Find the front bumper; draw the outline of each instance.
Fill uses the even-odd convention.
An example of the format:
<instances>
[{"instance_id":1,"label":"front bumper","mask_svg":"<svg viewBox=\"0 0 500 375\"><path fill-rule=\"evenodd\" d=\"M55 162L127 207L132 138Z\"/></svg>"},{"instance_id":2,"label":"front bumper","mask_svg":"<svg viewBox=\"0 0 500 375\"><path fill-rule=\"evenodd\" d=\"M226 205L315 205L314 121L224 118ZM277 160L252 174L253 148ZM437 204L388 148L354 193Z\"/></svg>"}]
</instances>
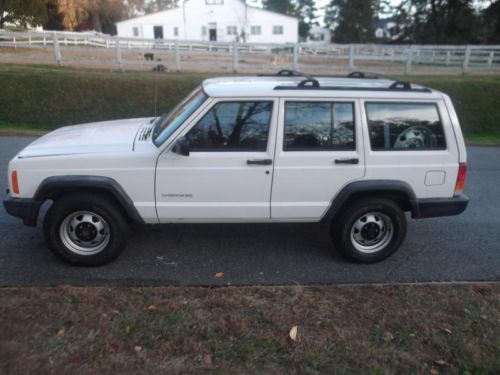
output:
<instances>
[{"instance_id":1,"label":"front bumper","mask_svg":"<svg viewBox=\"0 0 500 375\"><path fill-rule=\"evenodd\" d=\"M8 213L13 216L23 219L23 223L28 226L36 226L38 216L39 212L42 202L39 202L32 199L7 197L3 202L5 208Z\"/></svg>"},{"instance_id":2,"label":"front bumper","mask_svg":"<svg viewBox=\"0 0 500 375\"><path fill-rule=\"evenodd\" d=\"M413 218L424 218L448 216L458 215L465 211L469 202L469 198L465 195L461 194L450 198L442 198L420 199L416 199L416 210L413 211Z\"/></svg>"}]
</instances>

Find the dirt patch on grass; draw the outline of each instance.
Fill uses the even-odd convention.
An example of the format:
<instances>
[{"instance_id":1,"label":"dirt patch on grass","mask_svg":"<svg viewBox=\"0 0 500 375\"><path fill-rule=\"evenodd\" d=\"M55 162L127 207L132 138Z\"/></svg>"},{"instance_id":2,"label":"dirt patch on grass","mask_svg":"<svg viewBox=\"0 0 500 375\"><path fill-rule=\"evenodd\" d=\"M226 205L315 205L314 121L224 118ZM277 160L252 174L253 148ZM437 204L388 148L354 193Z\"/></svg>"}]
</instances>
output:
<instances>
[{"instance_id":1,"label":"dirt patch on grass","mask_svg":"<svg viewBox=\"0 0 500 375\"><path fill-rule=\"evenodd\" d=\"M230 373L340 373L344 372L409 373L492 373L500 371L500 284L471 285L313 287L187 288L92 288L0 289L0 372L13 373L35 372L40 373L126 373L145 372L188 373L223 370ZM293 326L299 327L296 341L290 340L289 333Z\"/></svg>"}]
</instances>

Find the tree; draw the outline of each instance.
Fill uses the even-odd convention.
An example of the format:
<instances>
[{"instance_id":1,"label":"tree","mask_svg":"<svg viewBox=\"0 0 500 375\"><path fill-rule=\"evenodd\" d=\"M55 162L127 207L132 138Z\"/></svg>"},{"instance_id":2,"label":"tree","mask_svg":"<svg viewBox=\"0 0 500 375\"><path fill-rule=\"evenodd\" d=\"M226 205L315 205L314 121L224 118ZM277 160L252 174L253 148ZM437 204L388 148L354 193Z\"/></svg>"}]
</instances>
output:
<instances>
[{"instance_id":1,"label":"tree","mask_svg":"<svg viewBox=\"0 0 500 375\"><path fill-rule=\"evenodd\" d=\"M491 3L483 12L481 16L482 23L481 42L483 43L500 44L500 1L498 0Z\"/></svg>"},{"instance_id":2,"label":"tree","mask_svg":"<svg viewBox=\"0 0 500 375\"><path fill-rule=\"evenodd\" d=\"M315 20L316 18L316 14L317 9L315 5L315 0L296 0L296 7L295 12L299 19L299 35L303 38L307 37L312 26L316 24Z\"/></svg>"},{"instance_id":3,"label":"tree","mask_svg":"<svg viewBox=\"0 0 500 375\"><path fill-rule=\"evenodd\" d=\"M325 16L325 24L333 29L334 41L341 43L364 43L371 42L375 39L374 28L374 23L376 18L376 14L379 4L377 0L331 0L326 9Z\"/></svg>"},{"instance_id":4,"label":"tree","mask_svg":"<svg viewBox=\"0 0 500 375\"><path fill-rule=\"evenodd\" d=\"M396 19L398 24L398 28L401 32L399 39L400 41L417 43L422 44L446 44L477 43L480 29L479 16L473 5L473 0L403 0L396 9Z\"/></svg>"},{"instance_id":5,"label":"tree","mask_svg":"<svg viewBox=\"0 0 500 375\"><path fill-rule=\"evenodd\" d=\"M47 0L0 0L0 28L3 28L6 23L17 23L25 28L29 25L35 26L43 24L47 19L47 8L46 6Z\"/></svg>"},{"instance_id":6,"label":"tree","mask_svg":"<svg viewBox=\"0 0 500 375\"><path fill-rule=\"evenodd\" d=\"M284 14L294 16L296 15L296 9L294 3L290 0L262 0L262 4L264 8L269 10Z\"/></svg>"}]
</instances>

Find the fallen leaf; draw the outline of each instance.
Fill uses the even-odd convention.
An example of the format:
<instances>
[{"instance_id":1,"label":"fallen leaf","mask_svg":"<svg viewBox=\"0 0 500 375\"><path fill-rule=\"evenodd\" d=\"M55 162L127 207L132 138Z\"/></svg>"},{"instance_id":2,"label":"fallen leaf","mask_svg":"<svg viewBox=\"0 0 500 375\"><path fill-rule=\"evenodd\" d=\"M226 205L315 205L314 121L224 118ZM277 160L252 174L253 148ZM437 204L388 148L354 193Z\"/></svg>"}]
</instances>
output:
<instances>
[{"instance_id":1,"label":"fallen leaf","mask_svg":"<svg viewBox=\"0 0 500 375\"><path fill-rule=\"evenodd\" d=\"M58 337L63 337L65 333L66 332L62 329L58 331L57 334Z\"/></svg>"},{"instance_id":2,"label":"fallen leaf","mask_svg":"<svg viewBox=\"0 0 500 375\"><path fill-rule=\"evenodd\" d=\"M298 326L293 326L290 331L289 334L289 336L292 341L296 341L297 340L298 332Z\"/></svg>"},{"instance_id":3,"label":"fallen leaf","mask_svg":"<svg viewBox=\"0 0 500 375\"><path fill-rule=\"evenodd\" d=\"M142 349L142 347L140 346L135 346L134 349L136 352L140 352Z\"/></svg>"},{"instance_id":4,"label":"fallen leaf","mask_svg":"<svg viewBox=\"0 0 500 375\"><path fill-rule=\"evenodd\" d=\"M224 273L222 272L218 272L213 275L217 278L220 278L224 276Z\"/></svg>"},{"instance_id":5,"label":"fallen leaf","mask_svg":"<svg viewBox=\"0 0 500 375\"><path fill-rule=\"evenodd\" d=\"M152 304L153 305L149 305L148 308L149 311L155 311L157 308L157 306Z\"/></svg>"},{"instance_id":6,"label":"fallen leaf","mask_svg":"<svg viewBox=\"0 0 500 375\"><path fill-rule=\"evenodd\" d=\"M410 337L414 337L417 335L414 333L410 333L409 335Z\"/></svg>"},{"instance_id":7,"label":"fallen leaf","mask_svg":"<svg viewBox=\"0 0 500 375\"><path fill-rule=\"evenodd\" d=\"M435 364L441 366L446 366L447 364L448 363L443 360L442 359L434 361Z\"/></svg>"},{"instance_id":8,"label":"fallen leaf","mask_svg":"<svg viewBox=\"0 0 500 375\"><path fill-rule=\"evenodd\" d=\"M394 335L390 332L389 331L385 331L384 334L384 341L389 342L387 341L392 341L394 339Z\"/></svg>"},{"instance_id":9,"label":"fallen leaf","mask_svg":"<svg viewBox=\"0 0 500 375\"><path fill-rule=\"evenodd\" d=\"M487 321L485 320L489 320L488 319L487 315L484 314L480 315L480 317L481 319Z\"/></svg>"},{"instance_id":10,"label":"fallen leaf","mask_svg":"<svg viewBox=\"0 0 500 375\"><path fill-rule=\"evenodd\" d=\"M433 368L430 370L431 375L439 375L439 371L437 369Z\"/></svg>"},{"instance_id":11,"label":"fallen leaf","mask_svg":"<svg viewBox=\"0 0 500 375\"><path fill-rule=\"evenodd\" d=\"M210 354L208 354L203 357L203 361L206 366L210 366L210 368L213 364L212 357Z\"/></svg>"},{"instance_id":12,"label":"fallen leaf","mask_svg":"<svg viewBox=\"0 0 500 375\"><path fill-rule=\"evenodd\" d=\"M451 335L452 333L453 332L449 329L444 327L442 327L441 330L446 333Z\"/></svg>"}]
</instances>

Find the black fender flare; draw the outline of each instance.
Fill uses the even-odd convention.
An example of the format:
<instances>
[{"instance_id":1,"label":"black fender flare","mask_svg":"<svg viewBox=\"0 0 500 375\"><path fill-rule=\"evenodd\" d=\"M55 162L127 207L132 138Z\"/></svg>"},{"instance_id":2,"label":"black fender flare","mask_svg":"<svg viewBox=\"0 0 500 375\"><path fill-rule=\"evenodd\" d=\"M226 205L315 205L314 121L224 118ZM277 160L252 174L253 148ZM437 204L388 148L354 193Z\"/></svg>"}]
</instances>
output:
<instances>
[{"instance_id":1,"label":"black fender flare","mask_svg":"<svg viewBox=\"0 0 500 375\"><path fill-rule=\"evenodd\" d=\"M112 178L100 176L76 175L67 175L63 176L54 176L44 179L38 188L33 198L33 200L41 203L48 199L55 199L62 194L69 193L76 190L80 190L91 189L104 191L113 196L122 207L133 222L144 223L144 221L138 212L132 200L120 184Z\"/></svg>"},{"instance_id":2,"label":"black fender flare","mask_svg":"<svg viewBox=\"0 0 500 375\"><path fill-rule=\"evenodd\" d=\"M409 204L412 215L412 217L419 217L420 214L416 196L414 191L409 184L403 181L395 180L358 180L350 183L343 187L339 192L332 200L329 207L323 217L321 222L329 222L339 213L343 206L354 194L365 193L379 193L383 194L392 193L400 193L404 194Z\"/></svg>"}]
</instances>

